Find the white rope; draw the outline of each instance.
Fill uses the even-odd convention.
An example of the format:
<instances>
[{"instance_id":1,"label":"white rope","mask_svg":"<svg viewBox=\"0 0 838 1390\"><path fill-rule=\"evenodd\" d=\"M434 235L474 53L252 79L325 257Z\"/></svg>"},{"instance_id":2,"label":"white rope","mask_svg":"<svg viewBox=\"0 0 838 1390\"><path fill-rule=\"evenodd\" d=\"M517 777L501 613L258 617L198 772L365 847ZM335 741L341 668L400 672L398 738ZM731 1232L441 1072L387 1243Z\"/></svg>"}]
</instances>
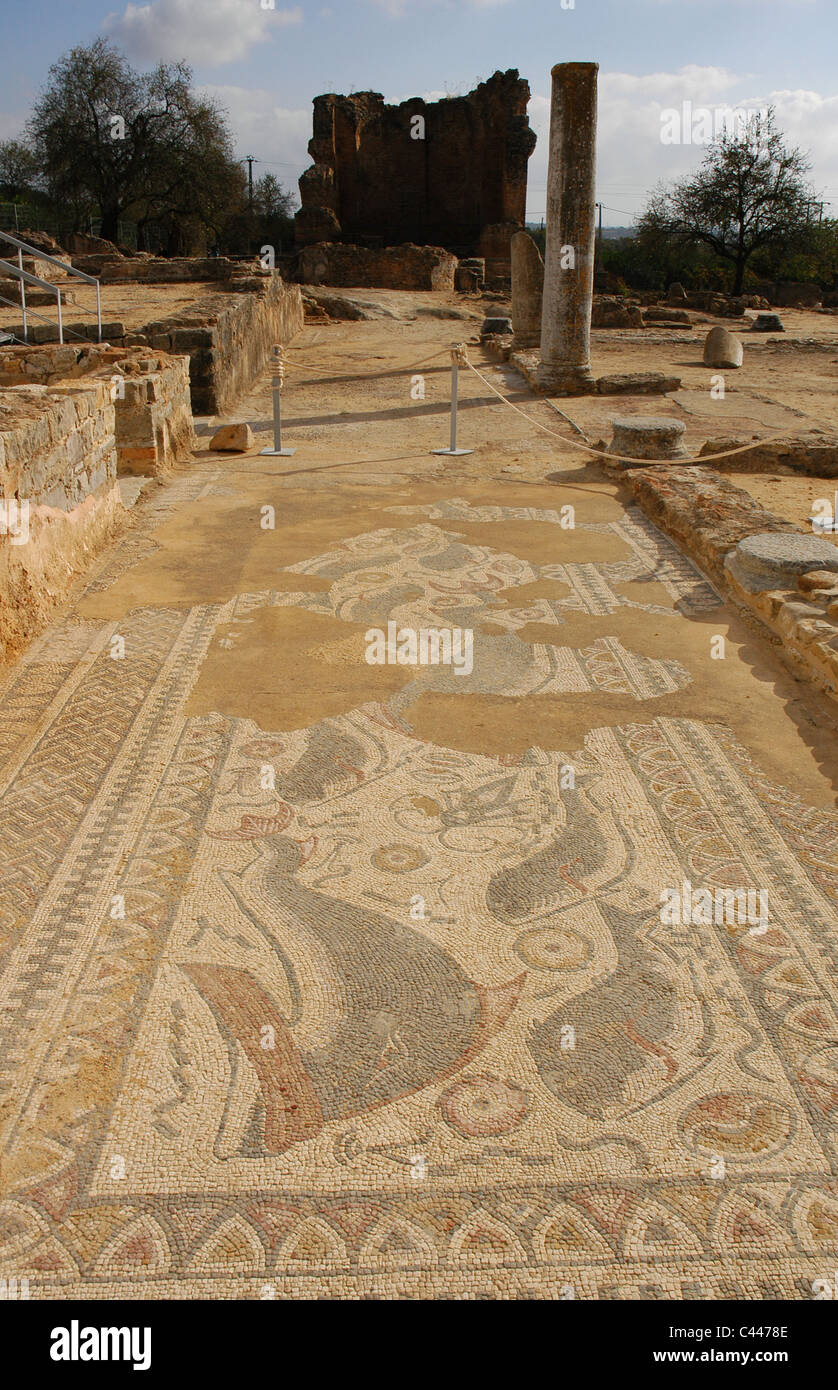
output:
<instances>
[{"instance_id":1,"label":"white rope","mask_svg":"<svg viewBox=\"0 0 838 1390\"><path fill-rule=\"evenodd\" d=\"M614 462L634 463L644 467L656 461L611 453L560 435L534 419L510 401L469 361L464 350L464 365L468 366L475 375L504 403L534 426L571 447L580 449L593 455ZM789 439L789 431L753 441L749 444L721 452L702 456L698 459L683 459L684 464L705 463L751 451L776 441ZM678 459L670 462L677 463Z\"/></svg>"}]
</instances>

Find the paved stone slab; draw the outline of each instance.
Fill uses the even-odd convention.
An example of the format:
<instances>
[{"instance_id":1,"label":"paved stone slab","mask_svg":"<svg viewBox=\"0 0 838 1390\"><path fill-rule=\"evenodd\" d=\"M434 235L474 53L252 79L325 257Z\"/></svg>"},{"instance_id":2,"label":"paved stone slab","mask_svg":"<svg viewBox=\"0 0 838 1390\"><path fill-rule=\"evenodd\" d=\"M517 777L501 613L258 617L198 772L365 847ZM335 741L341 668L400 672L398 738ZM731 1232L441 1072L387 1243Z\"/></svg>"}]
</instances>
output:
<instances>
[{"instance_id":1,"label":"paved stone slab","mask_svg":"<svg viewBox=\"0 0 838 1390\"><path fill-rule=\"evenodd\" d=\"M679 389L681 385L680 378L657 372L646 372L644 373L613 373L597 378L596 383L597 395L668 394Z\"/></svg>"}]
</instances>

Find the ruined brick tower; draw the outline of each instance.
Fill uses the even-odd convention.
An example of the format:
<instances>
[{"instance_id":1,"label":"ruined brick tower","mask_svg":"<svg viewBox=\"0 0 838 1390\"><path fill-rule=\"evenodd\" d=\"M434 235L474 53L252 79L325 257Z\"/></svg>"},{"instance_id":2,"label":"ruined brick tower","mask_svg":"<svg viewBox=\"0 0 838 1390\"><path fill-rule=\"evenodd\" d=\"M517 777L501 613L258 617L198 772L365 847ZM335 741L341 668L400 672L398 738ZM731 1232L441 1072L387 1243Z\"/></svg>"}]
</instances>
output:
<instances>
[{"instance_id":1,"label":"ruined brick tower","mask_svg":"<svg viewBox=\"0 0 838 1390\"><path fill-rule=\"evenodd\" d=\"M298 248L320 241L342 241L381 246L409 242L442 246L459 255L480 255L509 264L509 238L525 223L527 163L537 140L527 121L528 83L513 69L496 73L468 95L429 103L414 97L396 106L386 105L379 93L365 92L346 96L330 94L315 97L313 135L308 150L315 163L300 177L301 208L295 217ZM415 117L424 119L424 138L415 138L411 132L421 128Z\"/></svg>"}]
</instances>

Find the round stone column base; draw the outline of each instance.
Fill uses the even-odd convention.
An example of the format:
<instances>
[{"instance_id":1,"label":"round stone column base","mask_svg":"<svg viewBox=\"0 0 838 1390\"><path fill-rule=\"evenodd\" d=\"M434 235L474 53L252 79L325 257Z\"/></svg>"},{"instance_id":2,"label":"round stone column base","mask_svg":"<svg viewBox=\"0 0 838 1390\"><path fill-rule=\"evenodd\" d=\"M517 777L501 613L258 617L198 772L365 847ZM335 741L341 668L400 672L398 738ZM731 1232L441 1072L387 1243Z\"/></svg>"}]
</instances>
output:
<instances>
[{"instance_id":1,"label":"round stone column base","mask_svg":"<svg viewBox=\"0 0 838 1390\"><path fill-rule=\"evenodd\" d=\"M690 458L684 443L685 425L682 421L668 417L653 417L631 416L612 419L613 438L607 452L614 455L625 457L641 466L643 461L666 461ZM622 466L632 467L631 463Z\"/></svg>"}]
</instances>

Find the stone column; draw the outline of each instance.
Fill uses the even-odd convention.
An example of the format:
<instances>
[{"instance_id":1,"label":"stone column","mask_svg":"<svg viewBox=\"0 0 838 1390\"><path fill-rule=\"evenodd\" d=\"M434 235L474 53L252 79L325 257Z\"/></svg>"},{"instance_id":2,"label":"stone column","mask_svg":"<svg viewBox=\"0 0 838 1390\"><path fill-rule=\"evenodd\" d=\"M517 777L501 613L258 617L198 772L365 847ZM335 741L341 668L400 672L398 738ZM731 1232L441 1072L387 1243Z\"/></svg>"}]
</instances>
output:
<instances>
[{"instance_id":1,"label":"stone column","mask_svg":"<svg viewBox=\"0 0 838 1390\"><path fill-rule=\"evenodd\" d=\"M510 243L511 257L512 316L515 349L538 346L540 339L544 266L539 250L531 236L523 230L513 236Z\"/></svg>"},{"instance_id":2,"label":"stone column","mask_svg":"<svg viewBox=\"0 0 838 1390\"><path fill-rule=\"evenodd\" d=\"M565 63L553 67L546 217L546 252L541 334L541 364L536 379L543 392L559 394L584 394L595 389L590 367L590 336L595 246L595 178L598 63ZM572 253L574 266L568 265Z\"/></svg>"}]
</instances>

